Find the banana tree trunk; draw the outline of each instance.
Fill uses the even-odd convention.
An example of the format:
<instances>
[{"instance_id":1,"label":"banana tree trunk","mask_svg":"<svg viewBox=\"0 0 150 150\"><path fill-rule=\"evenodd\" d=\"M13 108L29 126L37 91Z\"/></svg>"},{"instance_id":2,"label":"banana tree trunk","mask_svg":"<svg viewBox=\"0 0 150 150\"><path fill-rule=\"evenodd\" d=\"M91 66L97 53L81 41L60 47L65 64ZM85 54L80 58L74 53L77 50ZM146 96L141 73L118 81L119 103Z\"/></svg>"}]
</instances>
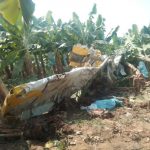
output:
<instances>
[{"instance_id":1,"label":"banana tree trunk","mask_svg":"<svg viewBox=\"0 0 150 150\"><path fill-rule=\"evenodd\" d=\"M11 72L12 72L14 68L13 64L11 64L10 67Z\"/></svg>"},{"instance_id":2,"label":"banana tree trunk","mask_svg":"<svg viewBox=\"0 0 150 150\"><path fill-rule=\"evenodd\" d=\"M0 103L2 103L3 102L5 98L8 93L8 91L5 85L1 79L0 77Z\"/></svg>"},{"instance_id":3,"label":"banana tree trunk","mask_svg":"<svg viewBox=\"0 0 150 150\"><path fill-rule=\"evenodd\" d=\"M40 54L40 58L42 70L43 77L47 76L46 75L46 71L45 68L44 59L42 54Z\"/></svg>"},{"instance_id":4,"label":"banana tree trunk","mask_svg":"<svg viewBox=\"0 0 150 150\"><path fill-rule=\"evenodd\" d=\"M27 76L32 76L34 73L33 68L32 59L30 54L29 51L26 51L26 53L24 59L24 68Z\"/></svg>"},{"instance_id":5,"label":"banana tree trunk","mask_svg":"<svg viewBox=\"0 0 150 150\"><path fill-rule=\"evenodd\" d=\"M64 72L64 70L62 62L62 57L59 51L57 51L55 55L56 65L55 67L57 71L56 73L59 74Z\"/></svg>"},{"instance_id":6,"label":"banana tree trunk","mask_svg":"<svg viewBox=\"0 0 150 150\"><path fill-rule=\"evenodd\" d=\"M7 74L7 79L10 79L12 75L11 71L8 65L5 67L6 76Z\"/></svg>"},{"instance_id":7,"label":"banana tree trunk","mask_svg":"<svg viewBox=\"0 0 150 150\"><path fill-rule=\"evenodd\" d=\"M37 70L38 78L42 78L42 73L39 62L37 54L34 54L36 66L37 66Z\"/></svg>"}]
</instances>

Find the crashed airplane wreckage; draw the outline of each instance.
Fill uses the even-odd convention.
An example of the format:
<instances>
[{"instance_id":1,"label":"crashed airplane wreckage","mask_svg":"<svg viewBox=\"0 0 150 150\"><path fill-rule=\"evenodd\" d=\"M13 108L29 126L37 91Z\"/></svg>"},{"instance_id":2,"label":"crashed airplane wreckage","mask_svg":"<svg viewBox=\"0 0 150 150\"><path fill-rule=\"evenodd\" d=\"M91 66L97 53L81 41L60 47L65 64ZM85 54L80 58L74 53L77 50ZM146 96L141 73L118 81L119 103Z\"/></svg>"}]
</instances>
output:
<instances>
[{"instance_id":1,"label":"crashed airplane wreckage","mask_svg":"<svg viewBox=\"0 0 150 150\"><path fill-rule=\"evenodd\" d=\"M31 82L17 86L11 89L9 93L6 97L1 110L2 117L7 118L7 116L13 116L18 117L23 120L49 112L55 107L55 104L58 104L65 99L70 97L77 92L81 90L87 89L95 78L100 78L101 75L107 77L110 83L116 80L118 74L125 75L123 64L122 66L121 61L122 56L103 57L98 50L90 50L80 45L73 46L72 54L70 60L71 65L74 67L79 67L73 69L69 72L53 75L49 77L33 82ZM83 63L77 63L76 57L80 52L82 59L78 59Z\"/></svg>"}]
</instances>

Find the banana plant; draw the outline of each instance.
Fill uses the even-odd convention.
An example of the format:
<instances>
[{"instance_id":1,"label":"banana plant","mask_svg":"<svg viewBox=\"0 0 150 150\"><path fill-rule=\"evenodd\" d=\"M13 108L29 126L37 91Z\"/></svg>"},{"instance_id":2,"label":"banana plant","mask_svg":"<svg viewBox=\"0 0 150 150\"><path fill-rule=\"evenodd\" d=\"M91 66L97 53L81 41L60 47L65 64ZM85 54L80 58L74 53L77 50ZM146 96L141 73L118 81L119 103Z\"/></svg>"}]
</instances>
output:
<instances>
[{"instance_id":1,"label":"banana plant","mask_svg":"<svg viewBox=\"0 0 150 150\"><path fill-rule=\"evenodd\" d=\"M137 58L142 57L143 57L150 54L150 34L149 30L150 32L150 27L148 26L149 27L144 26L141 30L140 32L137 26L138 25L133 24L131 29L129 29L127 34L124 37L124 43L123 47L125 50L125 58L130 62L135 63L137 62Z\"/></svg>"},{"instance_id":2,"label":"banana plant","mask_svg":"<svg viewBox=\"0 0 150 150\"><path fill-rule=\"evenodd\" d=\"M32 68L32 62L30 56L28 45L29 45L28 39L30 30L29 28L30 26L30 22L32 18L32 15L34 11L34 2L33 4L32 0L1 0L0 3L0 12L1 16L0 19L0 23L6 32L10 35L9 38L11 42L16 46L8 50L8 43L4 43L3 46L5 47L5 51L4 56L6 53L6 59L4 60L8 63L6 64L12 64L13 61L11 60L14 60L14 63L16 59L10 59L10 57L7 57L7 52L11 57L13 52L14 56L16 51L16 58L20 58L19 62L23 64L24 68L26 71L26 75L30 75L33 73ZM4 51L3 47L0 48ZM23 58L21 57L19 56L23 56ZM15 69L18 67L14 67ZM23 59L24 61L20 60Z\"/></svg>"},{"instance_id":3,"label":"banana plant","mask_svg":"<svg viewBox=\"0 0 150 150\"><path fill-rule=\"evenodd\" d=\"M7 43L3 44L3 50L5 46L5 52L1 57L4 55L3 60L5 59L7 63L4 62L2 66L4 66L6 63L15 65L12 68L18 73L19 77L21 71L23 76L32 74L32 70L34 69L34 72L38 74L39 78L46 76L49 71L49 65L52 65L53 70L55 70L55 73L59 73L63 72L63 67L66 62L68 56L68 52L72 49L73 45L78 43L86 45L90 47L95 43L98 43L97 49L103 49L104 51L108 49L108 43L105 37L105 19L101 15L97 15L97 9L95 3L89 14L89 17L86 22L81 22L79 17L74 11L72 18L69 22L62 22L62 20L55 21L52 15L52 13L50 10L45 17L37 18L33 17L31 18L33 11L33 6L31 0L18 0L16 6L20 5L19 12L22 16L23 23L19 25L19 17L15 17L18 19L9 20L8 16L2 13L1 23L6 33L10 34L9 35ZM25 7L25 2L27 5L32 5L32 7ZM8 58L12 61L10 63L4 58ZM9 45L11 45L11 50L7 51ZM8 2L14 0L6 0L8 4ZM5 57L11 55L12 60L10 57ZM29 13L22 13L27 11ZM98 44L102 42L104 44ZM24 70L21 70L23 66ZM16 68L19 66L20 69ZM27 20L27 15L29 17ZM112 50L109 48L110 52ZM35 65L32 67L33 63Z\"/></svg>"},{"instance_id":4,"label":"banana plant","mask_svg":"<svg viewBox=\"0 0 150 150\"><path fill-rule=\"evenodd\" d=\"M16 26L20 29L22 29L24 25L28 25L31 19L32 15L34 11L34 7L35 7L33 2L31 1L33 0L0 0L0 13L4 19L10 23L11 25L15 25Z\"/></svg>"}]
</instances>

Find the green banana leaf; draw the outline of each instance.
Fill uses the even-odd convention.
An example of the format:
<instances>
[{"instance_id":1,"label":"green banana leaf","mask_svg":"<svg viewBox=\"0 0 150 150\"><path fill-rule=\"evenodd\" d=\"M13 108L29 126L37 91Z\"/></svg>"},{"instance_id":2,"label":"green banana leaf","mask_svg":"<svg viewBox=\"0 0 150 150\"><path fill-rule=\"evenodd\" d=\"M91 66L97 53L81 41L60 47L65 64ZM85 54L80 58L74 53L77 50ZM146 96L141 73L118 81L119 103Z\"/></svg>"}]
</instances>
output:
<instances>
[{"instance_id":1,"label":"green banana leaf","mask_svg":"<svg viewBox=\"0 0 150 150\"><path fill-rule=\"evenodd\" d=\"M33 4L32 0L0 0L0 14L6 21L12 25L16 25L20 30L24 23L27 24L29 24L29 22L31 18L34 11L34 6L35 8L34 2Z\"/></svg>"}]
</instances>

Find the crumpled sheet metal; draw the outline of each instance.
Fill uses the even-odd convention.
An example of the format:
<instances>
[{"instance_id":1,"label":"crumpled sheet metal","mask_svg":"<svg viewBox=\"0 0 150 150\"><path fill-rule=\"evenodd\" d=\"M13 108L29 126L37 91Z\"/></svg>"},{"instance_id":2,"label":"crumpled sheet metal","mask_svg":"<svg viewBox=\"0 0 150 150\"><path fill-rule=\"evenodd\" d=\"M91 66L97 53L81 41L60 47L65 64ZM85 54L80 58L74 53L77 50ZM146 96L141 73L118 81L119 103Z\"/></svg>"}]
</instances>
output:
<instances>
[{"instance_id":1,"label":"crumpled sheet metal","mask_svg":"<svg viewBox=\"0 0 150 150\"><path fill-rule=\"evenodd\" d=\"M112 79L111 74L113 74L111 70L113 69L117 69L117 67L109 64L111 63L112 65L114 58L109 57L111 58L106 58L103 62L99 67L85 67L75 68L70 71L63 74L59 74L55 75L36 81L17 86L10 90L9 94L7 95L1 110L2 113L1 113L3 117L8 116L12 116L19 117L22 119L27 119L32 117L35 116L41 115L50 111L53 109L55 104L59 104L60 102L66 98L70 98L73 94L83 89L83 88L87 88L90 83L91 79L97 78L96 77L98 72L104 69L104 67L107 71L107 75L111 76L108 78Z\"/></svg>"},{"instance_id":2,"label":"crumpled sheet metal","mask_svg":"<svg viewBox=\"0 0 150 150\"><path fill-rule=\"evenodd\" d=\"M84 45L77 44L75 45L74 45L71 52L70 51L69 62L70 62L69 65L74 68L77 67L82 67L86 66L95 67L99 67L102 62L101 58L102 54L101 56L101 51L96 49L90 48L88 48L88 47Z\"/></svg>"},{"instance_id":3,"label":"crumpled sheet metal","mask_svg":"<svg viewBox=\"0 0 150 150\"><path fill-rule=\"evenodd\" d=\"M2 116L12 115L15 116L21 116L22 119L26 119L31 117L34 116L40 115L44 113L52 110L55 103L58 103L64 99L69 97L76 92L82 89L88 82L97 72L100 68L94 67L83 67L81 68L76 68L64 74L60 74L51 76L43 79L14 87L9 93L6 98L2 107Z\"/></svg>"}]
</instances>

